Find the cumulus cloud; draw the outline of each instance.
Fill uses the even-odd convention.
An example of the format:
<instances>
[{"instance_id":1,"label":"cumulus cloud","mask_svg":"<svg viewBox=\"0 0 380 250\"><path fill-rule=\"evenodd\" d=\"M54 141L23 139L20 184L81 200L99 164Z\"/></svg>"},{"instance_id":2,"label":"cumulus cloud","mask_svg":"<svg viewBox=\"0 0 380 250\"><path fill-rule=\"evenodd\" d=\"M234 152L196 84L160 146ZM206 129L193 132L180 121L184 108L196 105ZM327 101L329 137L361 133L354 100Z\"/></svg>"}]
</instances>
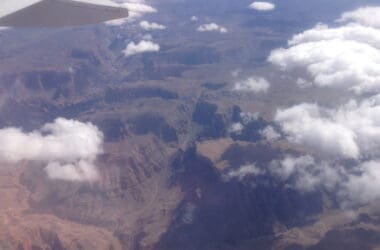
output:
<instances>
[{"instance_id":1,"label":"cumulus cloud","mask_svg":"<svg viewBox=\"0 0 380 250\"><path fill-rule=\"evenodd\" d=\"M380 199L380 160L375 160L362 163L356 169L361 173L357 174L352 174L347 177L348 181L343 182L343 186L339 193L344 202L344 205L350 205L363 204Z\"/></svg>"},{"instance_id":2,"label":"cumulus cloud","mask_svg":"<svg viewBox=\"0 0 380 250\"><path fill-rule=\"evenodd\" d=\"M150 23L150 22L143 20L145 21L141 21L139 24L141 28L147 31L156 30L162 30L166 29L166 26L153 22Z\"/></svg>"},{"instance_id":3,"label":"cumulus cloud","mask_svg":"<svg viewBox=\"0 0 380 250\"><path fill-rule=\"evenodd\" d=\"M268 57L268 61L285 71L293 71L300 70L307 73L312 83L320 87L334 87L348 89L358 94L380 90L380 30L370 27L363 26L358 24L349 24L344 26L335 28L331 28L325 25L318 25L312 29L296 35L290 40L288 48L281 48L272 51Z\"/></svg>"},{"instance_id":4,"label":"cumulus cloud","mask_svg":"<svg viewBox=\"0 0 380 250\"><path fill-rule=\"evenodd\" d=\"M271 11L275 9L275 4L271 3L272 2L268 2L256 1L258 2L254 2L249 5L249 8L259 11Z\"/></svg>"},{"instance_id":5,"label":"cumulus cloud","mask_svg":"<svg viewBox=\"0 0 380 250\"><path fill-rule=\"evenodd\" d=\"M380 28L380 7L363 7L356 10L348 12L343 13L340 19L336 20L339 22L350 22L360 23L360 24L373 27Z\"/></svg>"},{"instance_id":6,"label":"cumulus cloud","mask_svg":"<svg viewBox=\"0 0 380 250\"><path fill-rule=\"evenodd\" d=\"M316 152L331 156L338 156L355 158L359 158L359 148L355 140L355 133L343 124L336 121L334 117L326 112L323 115L320 108L314 104L301 104L293 107L278 111L274 119L281 125L283 130L287 136L287 139L293 143L301 145Z\"/></svg>"},{"instance_id":7,"label":"cumulus cloud","mask_svg":"<svg viewBox=\"0 0 380 250\"><path fill-rule=\"evenodd\" d=\"M314 104L313 100L277 110L274 119L280 126L282 133L289 143L298 145L306 155L302 156L287 156L272 162L266 173L277 178L290 187L303 191L327 190L334 193L343 205L350 205L367 204L380 198L380 59L380 7L366 7L353 11L344 13L338 21L336 27L319 24L313 28L297 34L290 39L286 47L273 50L267 60L284 71L296 76L296 82L298 86L303 88L313 85L318 87L335 88L340 91L347 90L352 92L350 99L344 103L324 105L324 103Z\"/></svg>"},{"instance_id":8,"label":"cumulus cloud","mask_svg":"<svg viewBox=\"0 0 380 250\"><path fill-rule=\"evenodd\" d=\"M247 126L253 121L257 120L259 116L259 114L258 113L242 112L239 114L240 118L240 122L233 123L230 128L229 131L229 132L237 135L241 134L246 127Z\"/></svg>"},{"instance_id":9,"label":"cumulus cloud","mask_svg":"<svg viewBox=\"0 0 380 250\"><path fill-rule=\"evenodd\" d=\"M143 40L153 40L153 38L151 34L144 34L142 37Z\"/></svg>"},{"instance_id":10,"label":"cumulus cloud","mask_svg":"<svg viewBox=\"0 0 380 250\"><path fill-rule=\"evenodd\" d=\"M268 141L275 141L280 139L281 137L281 136L272 126L268 126L261 130L260 132L261 136L267 140Z\"/></svg>"},{"instance_id":11,"label":"cumulus cloud","mask_svg":"<svg viewBox=\"0 0 380 250\"><path fill-rule=\"evenodd\" d=\"M234 123L232 124L230 130L229 128L230 133L238 134L242 134L240 133L244 130L245 126L242 123L238 122L236 123Z\"/></svg>"},{"instance_id":12,"label":"cumulus cloud","mask_svg":"<svg viewBox=\"0 0 380 250\"><path fill-rule=\"evenodd\" d=\"M106 25L113 26L120 26L125 24L129 22L132 22L146 14L158 12L155 8L151 6L146 4L145 1L141 0L120 0L118 1L113 1L120 7L128 9L128 17L119 19L112 20L105 22Z\"/></svg>"},{"instance_id":13,"label":"cumulus cloud","mask_svg":"<svg viewBox=\"0 0 380 250\"><path fill-rule=\"evenodd\" d=\"M289 186L294 188L302 192L312 192L322 187L331 191L335 189L341 183L342 179L346 174L344 169L340 166L334 166L327 162L316 162L313 156L307 155L296 157L288 155L282 159L272 161L269 168L270 173L278 178Z\"/></svg>"},{"instance_id":14,"label":"cumulus cloud","mask_svg":"<svg viewBox=\"0 0 380 250\"><path fill-rule=\"evenodd\" d=\"M310 87L314 84L312 83L310 81L306 81L308 80L302 78L298 78L296 81L296 85L297 84L299 88L305 88Z\"/></svg>"},{"instance_id":15,"label":"cumulus cloud","mask_svg":"<svg viewBox=\"0 0 380 250\"><path fill-rule=\"evenodd\" d=\"M325 40L340 40L344 41L346 40L351 41L355 41L359 43L368 43L372 47L379 48L380 35L379 30L371 27L366 27L359 25L355 24L351 24L343 26L332 28L326 25L322 24L317 24L314 28L295 35L289 42L288 40L289 45L293 46L305 43L322 41Z\"/></svg>"},{"instance_id":16,"label":"cumulus cloud","mask_svg":"<svg viewBox=\"0 0 380 250\"><path fill-rule=\"evenodd\" d=\"M190 19L191 21L196 22L198 21L198 17L196 16L192 16Z\"/></svg>"},{"instance_id":17,"label":"cumulus cloud","mask_svg":"<svg viewBox=\"0 0 380 250\"><path fill-rule=\"evenodd\" d=\"M238 68L239 69L232 70L231 72L231 76L236 78L237 77L243 72L241 72L242 70Z\"/></svg>"},{"instance_id":18,"label":"cumulus cloud","mask_svg":"<svg viewBox=\"0 0 380 250\"><path fill-rule=\"evenodd\" d=\"M129 18L131 19L135 19L140 17L145 14L158 12L157 11L157 10L153 7L144 3L146 2L143 1L129 1L127 2L122 3L123 6L129 10Z\"/></svg>"},{"instance_id":19,"label":"cumulus cloud","mask_svg":"<svg viewBox=\"0 0 380 250\"><path fill-rule=\"evenodd\" d=\"M246 125L253 121L258 119L259 118L259 114L257 113L245 112L241 112L240 114L241 122L245 125Z\"/></svg>"},{"instance_id":20,"label":"cumulus cloud","mask_svg":"<svg viewBox=\"0 0 380 250\"><path fill-rule=\"evenodd\" d=\"M300 159L289 158L275 164L276 168L272 168L272 174L291 180L292 186L301 191L312 191L319 187L336 192L342 205L352 205L363 204L380 199L380 150L380 94L359 101L352 100L336 108L323 108L316 104L300 104L286 109L278 110L275 119L281 126L284 133L289 142L297 144L317 157L322 156L323 162L315 162L309 158L298 163ZM343 159L353 159L355 163L344 167L339 163Z\"/></svg>"},{"instance_id":21,"label":"cumulus cloud","mask_svg":"<svg viewBox=\"0 0 380 250\"><path fill-rule=\"evenodd\" d=\"M224 27L215 23L208 23L210 24L206 24L200 25L197 30L197 31L202 32L213 32L226 33L229 31Z\"/></svg>"},{"instance_id":22,"label":"cumulus cloud","mask_svg":"<svg viewBox=\"0 0 380 250\"><path fill-rule=\"evenodd\" d=\"M160 46L157 44L151 41L145 40L143 40L138 43L130 42L125 49L125 50L122 51L125 56L127 57L138 54L150 52L157 52L160 50Z\"/></svg>"},{"instance_id":23,"label":"cumulus cloud","mask_svg":"<svg viewBox=\"0 0 380 250\"><path fill-rule=\"evenodd\" d=\"M0 150L0 160L10 164L14 164L24 160L29 161L33 161L47 164L45 169L49 177L56 179L60 179L74 181L91 181L97 179L97 172L93 163L98 155L102 153L103 135L96 127L90 123L84 123L77 121L58 118L52 123L45 124L41 129L27 133L18 128L6 128L0 129L0 140L2 143Z\"/></svg>"},{"instance_id":24,"label":"cumulus cloud","mask_svg":"<svg viewBox=\"0 0 380 250\"><path fill-rule=\"evenodd\" d=\"M234 88L235 91L245 91L257 93L266 93L268 90L270 86L270 84L265 78L259 77L255 77L255 76L244 80L236 82Z\"/></svg>"},{"instance_id":25,"label":"cumulus cloud","mask_svg":"<svg viewBox=\"0 0 380 250\"><path fill-rule=\"evenodd\" d=\"M287 155L282 158L272 161L267 168L263 169L257 167L254 163L241 166L237 169L231 170L224 175L224 180L229 181L234 180L243 181L249 178L260 176L271 176L277 179L278 183L285 186L285 188L291 188L303 193L320 191L321 189L331 192L335 192L336 196L343 206L346 207L366 204L380 199L380 161L367 161L355 166L353 170L348 167L344 167L340 164L336 162L326 161L317 161L313 156L309 155L297 156Z\"/></svg>"},{"instance_id":26,"label":"cumulus cloud","mask_svg":"<svg viewBox=\"0 0 380 250\"><path fill-rule=\"evenodd\" d=\"M279 110L274 119L281 125L283 130L287 135L288 140L322 154L334 157L359 159L379 156L380 136L380 94L360 102L353 100L342 106L336 109L330 109L322 108L315 104L300 104L287 109Z\"/></svg>"},{"instance_id":27,"label":"cumulus cloud","mask_svg":"<svg viewBox=\"0 0 380 250\"><path fill-rule=\"evenodd\" d=\"M315 192L323 190L335 193L336 197L343 207L350 207L360 205L364 205L374 201L380 200L380 161L366 161L357 165L345 167L338 162L321 160L317 160L311 155L294 156L287 155L282 158L272 161L267 168L258 168L254 163L241 166L237 169L228 171L224 176L225 181L237 180L242 181L248 180L253 184L257 184L250 178L261 176L271 176L277 180L277 183L287 188L295 189L302 193Z\"/></svg>"},{"instance_id":28,"label":"cumulus cloud","mask_svg":"<svg viewBox=\"0 0 380 250\"><path fill-rule=\"evenodd\" d=\"M277 178L282 182L286 184L289 188L293 188L301 192L312 192L323 189L334 192L343 207L349 207L359 205L364 205L380 199L380 161L376 160L366 161L353 166L353 168L345 167L338 163L329 161L316 161L314 157L307 155L297 157L288 155L282 159L272 161L268 169L269 173Z\"/></svg>"},{"instance_id":29,"label":"cumulus cloud","mask_svg":"<svg viewBox=\"0 0 380 250\"><path fill-rule=\"evenodd\" d=\"M249 165L244 165L235 170L231 170L225 175L225 179L228 180L236 179L240 181L244 179L245 177L250 176L257 176L262 174L263 173L261 169L257 167L253 164L247 164Z\"/></svg>"},{"instance_id":30,"label":"cumulus cloud","mask_svg":"<svg viewBox=\"0 0 380 250\"><path fill-rule=\"evenodd\" d=\"M75 163L69 163L63 164L59 162L51 162L46 166L45 171L49 177L49 178L57 180L74 181L92 181L98 179L98 172L94 165L91 161L81 160Z\"/></svg>"},{"instance_id":31,"label":"cumulus cloud","mask_svg":"<svg viewBox=\"0 0 380 250\"><path fill-rule=\"evenodd\" d=\"M263 169L256 166L254 163L241 166L237 169L231 170L224 175L224 179L227 181L234 180L243 181L249 178L260 176L267 176L269 175L275 178L287 188L292 188L304 193L307 192L313 192L322 188L332 191L338 188L342 194L346 194L348 190L342 183L344 178L348 178L349 174L344 168L338 165L332 165L328 162L322 161L317 162L312 156L308 155L300 156L296 157L291 155L284 156L284 158L272 161L267 168Z\"/></svg>"}]
</instances>

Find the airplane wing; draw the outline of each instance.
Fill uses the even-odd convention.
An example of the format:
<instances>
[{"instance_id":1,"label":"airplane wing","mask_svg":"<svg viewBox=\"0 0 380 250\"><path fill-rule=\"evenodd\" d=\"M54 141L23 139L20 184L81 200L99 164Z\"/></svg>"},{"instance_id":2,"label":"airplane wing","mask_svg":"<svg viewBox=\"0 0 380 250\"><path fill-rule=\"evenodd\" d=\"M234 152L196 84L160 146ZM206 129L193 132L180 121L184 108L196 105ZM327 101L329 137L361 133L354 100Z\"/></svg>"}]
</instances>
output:
<instances>
[{"instance_id":1,"label":"airplane wing","mask_svg":"<svg viewBox=\"0 0 380 250\"><path fill-rule=\"evenodd\" d=\"M114 19L118 19L128 17L128 10L124 7L110 0L0 0L0 26L21 27L58 27L84 25L102 22Z\"/></svg>"}]
</instances>

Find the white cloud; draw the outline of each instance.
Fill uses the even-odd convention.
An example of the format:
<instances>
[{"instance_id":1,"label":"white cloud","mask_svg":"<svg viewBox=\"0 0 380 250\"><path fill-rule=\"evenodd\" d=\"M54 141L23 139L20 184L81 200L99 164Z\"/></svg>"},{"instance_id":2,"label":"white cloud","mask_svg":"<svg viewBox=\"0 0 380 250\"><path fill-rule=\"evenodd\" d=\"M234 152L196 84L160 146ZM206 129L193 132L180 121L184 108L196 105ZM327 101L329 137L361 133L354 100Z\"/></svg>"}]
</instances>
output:
<instances>
[{"instance_id":1,"label":"white cloud","mask_svg":"<svg viewBox=\"0 0 380 250\"><path fill-rule=\"evenodd\" d=\"M380 198L380 28L380 7L366 7L350 12L344 13L338 21L338 26L333 28L320 24L313 28L294 36L288 43L287 47L273 50L267 60L287 72L292 72L296 77L298 86L305 88L311 84L318 87L338 88L338 90L349 90L353 92L351 99L344 104L338 104L334 106L331 102L325 107L324 103L317 104L312 101L277 110L274 120L279 124L285 137L290 143L298 145L308 155L299 157L289 156L273 162L267 172L283 181L287 185L301 191L327 190L336 194L343 206L348 205L367 204Z\"/></svg>"},{"instance_id":2,"label":"white cloud","mask_svg":"<svg viewBox=\"0 0 380 250\"><path fill-rule=\"evenodd\" d=\"M229 128L230 133L239 134L243 131L245 127L242 123L238 122L239 123L233 123L230 129Z\"/></svg>"},{"instance_id":3,"label":"white cloud","mask_svg":"<svg viewBox=\"0 0 380 250\"><path fill-rule=\"evenodd\" d=\"M268 2L256 1L258 2L254 2L249 5L249 8L259 11L271 11L275 9L275 4Z\"/></svg>"},{"instance_id":4,"label":"white cloud","mask_svg":"<svg viewBox=\"0 0 380 250\"><path fill-rule=\"evenodd\" d=\"M239 91L245 91L257 93L266 93L268 90L270 86L270 84L265 78L259 77L255 77L255 76L244 80L236 82L234 88L234 90Z\"/></svg>"},{"instance_id":5,"label":"white cloud","mask_svg":"<svg viewBox=\"0 0 380 250\"><path fill-rule=\"evenodd\" d=\"M211 23L207 24L204 24L199 26L197 30L200 32L211 32L213 31L221 33L226 33L229 31L226 28L215 23Z\"/></svg>"},{"instance_id":6,"label":"white cloud","mask_svg":"<svg viewBox=\"0 0 380 250\"><path fill-rule=\"evenodd\" d=\"M126 57L128 57L137 54L149 52L157 52L160 50L160 46L152 41L143 40L138 43L130 42L125 49L125 50L122 51Z\"/></svg>"},{"instance_id":7,"label":"white cloud","mask_svg":"<svg viewBox=\"0 0 380 250\"><path fill-rule=\"evenodd\" d=\"M194 16L193 15L190 19L191 21L196 22L198 21L198 17Z\"/></svg>"},{"instance_id":8,"label":"white cloud","mask_svg":"<svg viewBox=\"0 0 380 250\"><path fill-rule=\"evenodd\" d=\"M301 192L311 192L323 189L336 193L338 199L343 207L349 207L357 205L363 205L380 199L380 161L366 161L355 166L353 171L334 162L324 161L317 162L312 156L308 155L297 157L289 155L279 160L272 161L268 169L268 172L286 184L289 188L293 188Z\"/></svg>"},{"instance_id":9,"label":"white cloud","mask_svg":"<svg viewBox=\"0 0 380 250\"><path fill-rule=\"evenodd\" d=\"M355 168L361 172L358 174L352 174L347 177L348 181L343 182L343 186L339 193L344 205L366 204L366 203L380 199L380 160L372 161L364 162Z\"/></svg>"},{"instance_id":10,"label":"white cloud","mask_svg":"<svg viewBox=\"0 0 380 250\"><path fill-rule=\"evenodd\" d=\"M253 164L247 164L249 165L244 165L239 168L238 169L229 171L225 176L226 181L227 180L236 179L240 181L244 179L245 177L250 176L257 176L262 174L264 172L259 168L257 167Z\"/></svg>"},{"instance_id":11,"label":"white cloud","mask_svg":"<svg viewBox=\"0 0 380 250\"><path fill-rule=\"evenodd\" d=\"M55 180L74 181L92 181L98 179L99 175L97 170L94 166L93 163L85 160L81 160L75 163L70 163L62 164L59 162L51 162L46 166L45 171L50 178Z\"/></svg>"},{"instance_id":12,"label":"white cloud","mask_svg":"<svg viewBox=\"0 0 380 250\"><path fill-rule=\"evenodd\" d=\"M272 126L268 126L261 130L260 132L261 136L262 136L267 140L271 142L274 141L278 140L282 137L281 136Z\"/></svg>"},{"instance_id":13,"label":"white cloud","mask_svg":"<svg viewBox=\"0 0 380 250\"><path fill-rule=\"evenodd\" d=\"M258 119L259 115L258 113L242 112L239 114L240 118L240 122L233 123L230 128L229 131L230 133L237 134L237 135L242 133L242 132L250 122L254 121Z\"/></svg>"},{"instance_id":14,"label":"white cloud","mask_svg":"<svg viewBox=\"0 0 380 250\"><path fill-rule=\"evenodd\" d=\"M359 102L352 100L346 104L336 109L328 109L322 108L315 104L302 104L286 109L278 111L274 119L281 125L283 130L287 135L288 140L292 142L303 146L315 152L334 157L360 159L380 156L380 126L380 95L377 95L363 101Z\"/></svg>"},{"instance_id":15,"label":"white cloud","mask_svg":"<svg viewBox=\"0 0 380 250\"><path fill-rule=\"evenodd\" d=\"M287 136L287 139L293 143L301 145L313 151L324 155L357 158L359 157L360 150L355 140L355 133L344 125L338 122L334 121L334 117L330 115L323 115L319 107L314 104L302 104L286 109L277 111L275 119L282 127L283 130Z\"/></svg>"},{"instance_id":16,"label":"white cloud","mask_svg":"<svg viewBox=\"0 0 380 250\"><path fill-rule=\"evenodd\" d=\"M41 129L28 133L24 132L18 128L6 128L0 129L0 140L2 143L0 150L0 160L10 164L14 164L24 160L45 163L47 164L46 170L49 176L56 179L70 180L74 181L95 180L97 176L96 168L93 163L97 156L102 153L103 135L95 126L90 123L84 123L77 121L58 118L52 123L45 124ZM62 176L61 173L67 173Z\"/></svg>"},{"instance_id":17,"label":"white cloud","mask_svg":"<svg viewBox=\"0 0 380 250\"><path fill-rule=\"evenodd\" d=\"M363 7L356 10L348 12L343 13L340 19L336 20L339 22L345 22L349 21L362 24L363 25L379 28L380 28L380 7Z\"/></svg>"},{"instance_id":18,"label":"white cloud","mask_svg":"<svg viewBox=\"0 0 380 250\"><path fill-rule=\"evenodd\" d=\"M298 78L296 81L297 86L300 88L307 88L312 86L314 84L310 82L305 79L301 78Z\"/></svg>"},{"instance_id":19,"label":"white cloud","mask_svg":"<svg viewBox=\"0 0 380 250\"><path fill-rule=\"evenodd\" d=\"M307 192L315 192L323 189L331 192L335 192L342 206L348 207L356 205L362 205L376 200L380 200L380 161L367 161L355 166L353 171L348 168L336 163L329 161L316 161L314 157L309 155L297 156L288 155L280 159L272 161L266 169L260 169L254 164L244 165L237 169L231 170L224 175L224 180L229 181L235 179L239 181L243 181L248 177L253 177L257 176L270 175L274 177L287 188L292 188L297 190L302 193Z\"/></svg>"},{"instance_id":20,"label":"white cloud","mask_svg":"<svg viewBox=\"0 0 380 250\"><path fill-rule=\"evenodd\" d=\"M120 26L125 24L129 22L132 22L146 14L158 12L155 8L151 6L146 4L145 1L141 0L121 0L117 1L115 0L115 1L119 6L120 7L128 9L128 17L119 19L112 20L105 22L106 25L113 26Z\"/></svg>"},{"instance_id":21,"label":"white cloud","mask_svg":"<svg viewBox=\"0 0 380 250\"><path fill-rule=\"evenodd\" d=\"M351 90L358 94L380 90L380 30L359 25L348 25L336 28L330 28L325 25L319 25L312 29L296 35L289 42L289 47L277 49L272 51L268 59L273 64L285 71L292 71L301 70L307 73L311 80L316 86L323 87L337 87Z\"/></svg>"},{"instance_id":22,"label":"white cloud","mask_svg":"<svg viewBox=\"0 0 380 250\"><path fill-rule=\"evenodd\" d=\"M165 26L154 22L150 23L150 22L144 20L139 23L140 27L147 31L156 30L163 30L167 28Z\"/></svg>"},{"instance_id":23,"label":"white cloud","mask_svg":"<svg viewBox=\"0 0 380 250\"><path fill-rule=\"evenodd\" d=\"M143 40L153 40L153 38L151 34L144 34L142 37Z\"/></svg>"},{"instance_id":24,"label":"white cloud","mask_svg":"<svg viewBox=\"0 0 380 250\"><path fill-rule=\"evenodd\" d=\"M357 205L363 205L380 199L380 161L367 161L355 166L350 167L344 167L338 163L330 161L317 161L313 156L309 155L297 156L288 155L280 159L272 161L267 168L263 169L258 168L255 164L250 164L244 165L237 169L228 171L223 177L227 181L234 180L243 181L248 177L267 176L269 175L275 178L286 188L291 188L303 193L325 190L333 192L337 195L338 200L343 207L349 207Z\"/></svg>"},{"instance_id":25,"label":"white cloud","mask_svg":"<svg viewBox=\"0 0 380 250\"><path fill-rule=\"evenodd\" d=\"M259 115L259 113L243 112L240 113L240 117L241 119L243 124L246 125L253 121L258 119Z\"/></svg>"},{"instance_id":26,"label":"white cloud","mask_svg":"<svg viewBox=\"0 0 380 250\"><path fill-rule=\"evenodd\" d=\"M330 191L338 191L342 197L347 194L348 189L343 184L343 180L352 177L341 165L333 165L326 161L317 162L312 156L308 155L295 157L290 155L288 155L283 158L271 162L267 168L263 169L258 168L255 164L250 164L244 165L237 169L231 170L224 175L224 179L227 181L234 180L243 181L248 177L267 176L269 175L274 177L287 188L292 188L302 192L313 192L323 188ZM380 191L378 191L379 196L380 198ZM369 201L367 198L365 201Z\"/></svg>"},{"instance_id":27,"label":"white cloud","mask_svg":"<svg viewBox=\"0 0 380 250\"><path fill-rule=\"evenodd\" d=\"M140 17L145 14L158 12L157 11L154 7L153 7L144 3L143 1L131 1L123 3L123 6L129 10L129 18L131 19L135 19Z\"/></svg>"},{"instance_id":28,"label":"white cloud","mask_svg":"<svg viewBox=\"0 0 380 250\"><path fill-rule=\"evenodd\" d=\"M355 24L351 24L339 27L331 28L328 25L319 24L312 29L308 30L294 36L288 43L292 46L298 45L304 43L317 42L325 40L342 40L355 41L359 43L369 44L371 46L376 48L380 48L379 41L380 43L380 30L370 27L366 27L359 25Z\"/></svg>"},{"instance_id":29,"label":"white cloud","mask_svg":"<svg viewBox=\"0 0 380 250\"><path fill-rule=\"evenodd\" d=\"M232 71L231 72L231 76L236 78L237 77L243 72L241 72L242 70L238 68L239 69L236 69Z\"/></svg>"},{"instance_id":30,"label":"white cloud","mask_svg":"<svg viewBox=\"0 0 380 250\"><path fill-rule=\"evenodd\" d=\"M313 157L309 155L305 155L299 157L287 156L280 160L272 161L269 168L269 172L291 187L293 187L302 192L311 192L316 190L321 187L323 187L329 190L334 190L341 181L346 172L339 166L333 166L326 162L319 162L317 163Z\"/></svg>"},{"instance_id":31,"label":"white cloud","mask_svg":"<svg viewBox=\"0 0 380 250\"><path fill-rule=\"evenodd\" d=\"M305 166L314 165L314 158L308 155L299 157L294 157L289 155L284 158L280 160L276 160L272 162L270 167L270 171L283 180L288 180L294 173L298 171L297 169L301 167L304 168Z\"/></svg>"}]
</instances>

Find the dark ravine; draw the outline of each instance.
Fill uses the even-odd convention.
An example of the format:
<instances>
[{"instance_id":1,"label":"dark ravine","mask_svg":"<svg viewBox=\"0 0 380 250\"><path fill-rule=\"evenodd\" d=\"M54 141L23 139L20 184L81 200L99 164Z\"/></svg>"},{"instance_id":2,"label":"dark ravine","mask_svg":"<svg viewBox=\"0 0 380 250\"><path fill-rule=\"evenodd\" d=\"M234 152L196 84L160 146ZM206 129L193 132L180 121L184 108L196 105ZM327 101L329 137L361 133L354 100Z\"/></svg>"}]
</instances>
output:
<instances>
[{"instance_id":1,"label":"dark ravine","mask_svg":"<svg viewBox=\"0 0 380 250\"><path fill-rule=\"evenodd\" d=\"M322 197L318 194L303 195L291 190L284 189L280 186L275 186L262 184L254 188L250 188L242 183L237 181L226 182L215 169L210 161L196 154L195 148L191 148L184 152L179 152L172 162L172 168L174 172L172 178L172 184L180 186L185 195L175 213L174 218L168 230L162 237L155 249L240 249L242 243L251 239L271 238L275 236L273 229L276 224L280 224L287 228L304 225L310 222L308 219L322 211L321 202ZM185 217L189 206L193 206L191 220ZM268 184L272 181L268 179Z\"/></svg>"}]
</instances>

